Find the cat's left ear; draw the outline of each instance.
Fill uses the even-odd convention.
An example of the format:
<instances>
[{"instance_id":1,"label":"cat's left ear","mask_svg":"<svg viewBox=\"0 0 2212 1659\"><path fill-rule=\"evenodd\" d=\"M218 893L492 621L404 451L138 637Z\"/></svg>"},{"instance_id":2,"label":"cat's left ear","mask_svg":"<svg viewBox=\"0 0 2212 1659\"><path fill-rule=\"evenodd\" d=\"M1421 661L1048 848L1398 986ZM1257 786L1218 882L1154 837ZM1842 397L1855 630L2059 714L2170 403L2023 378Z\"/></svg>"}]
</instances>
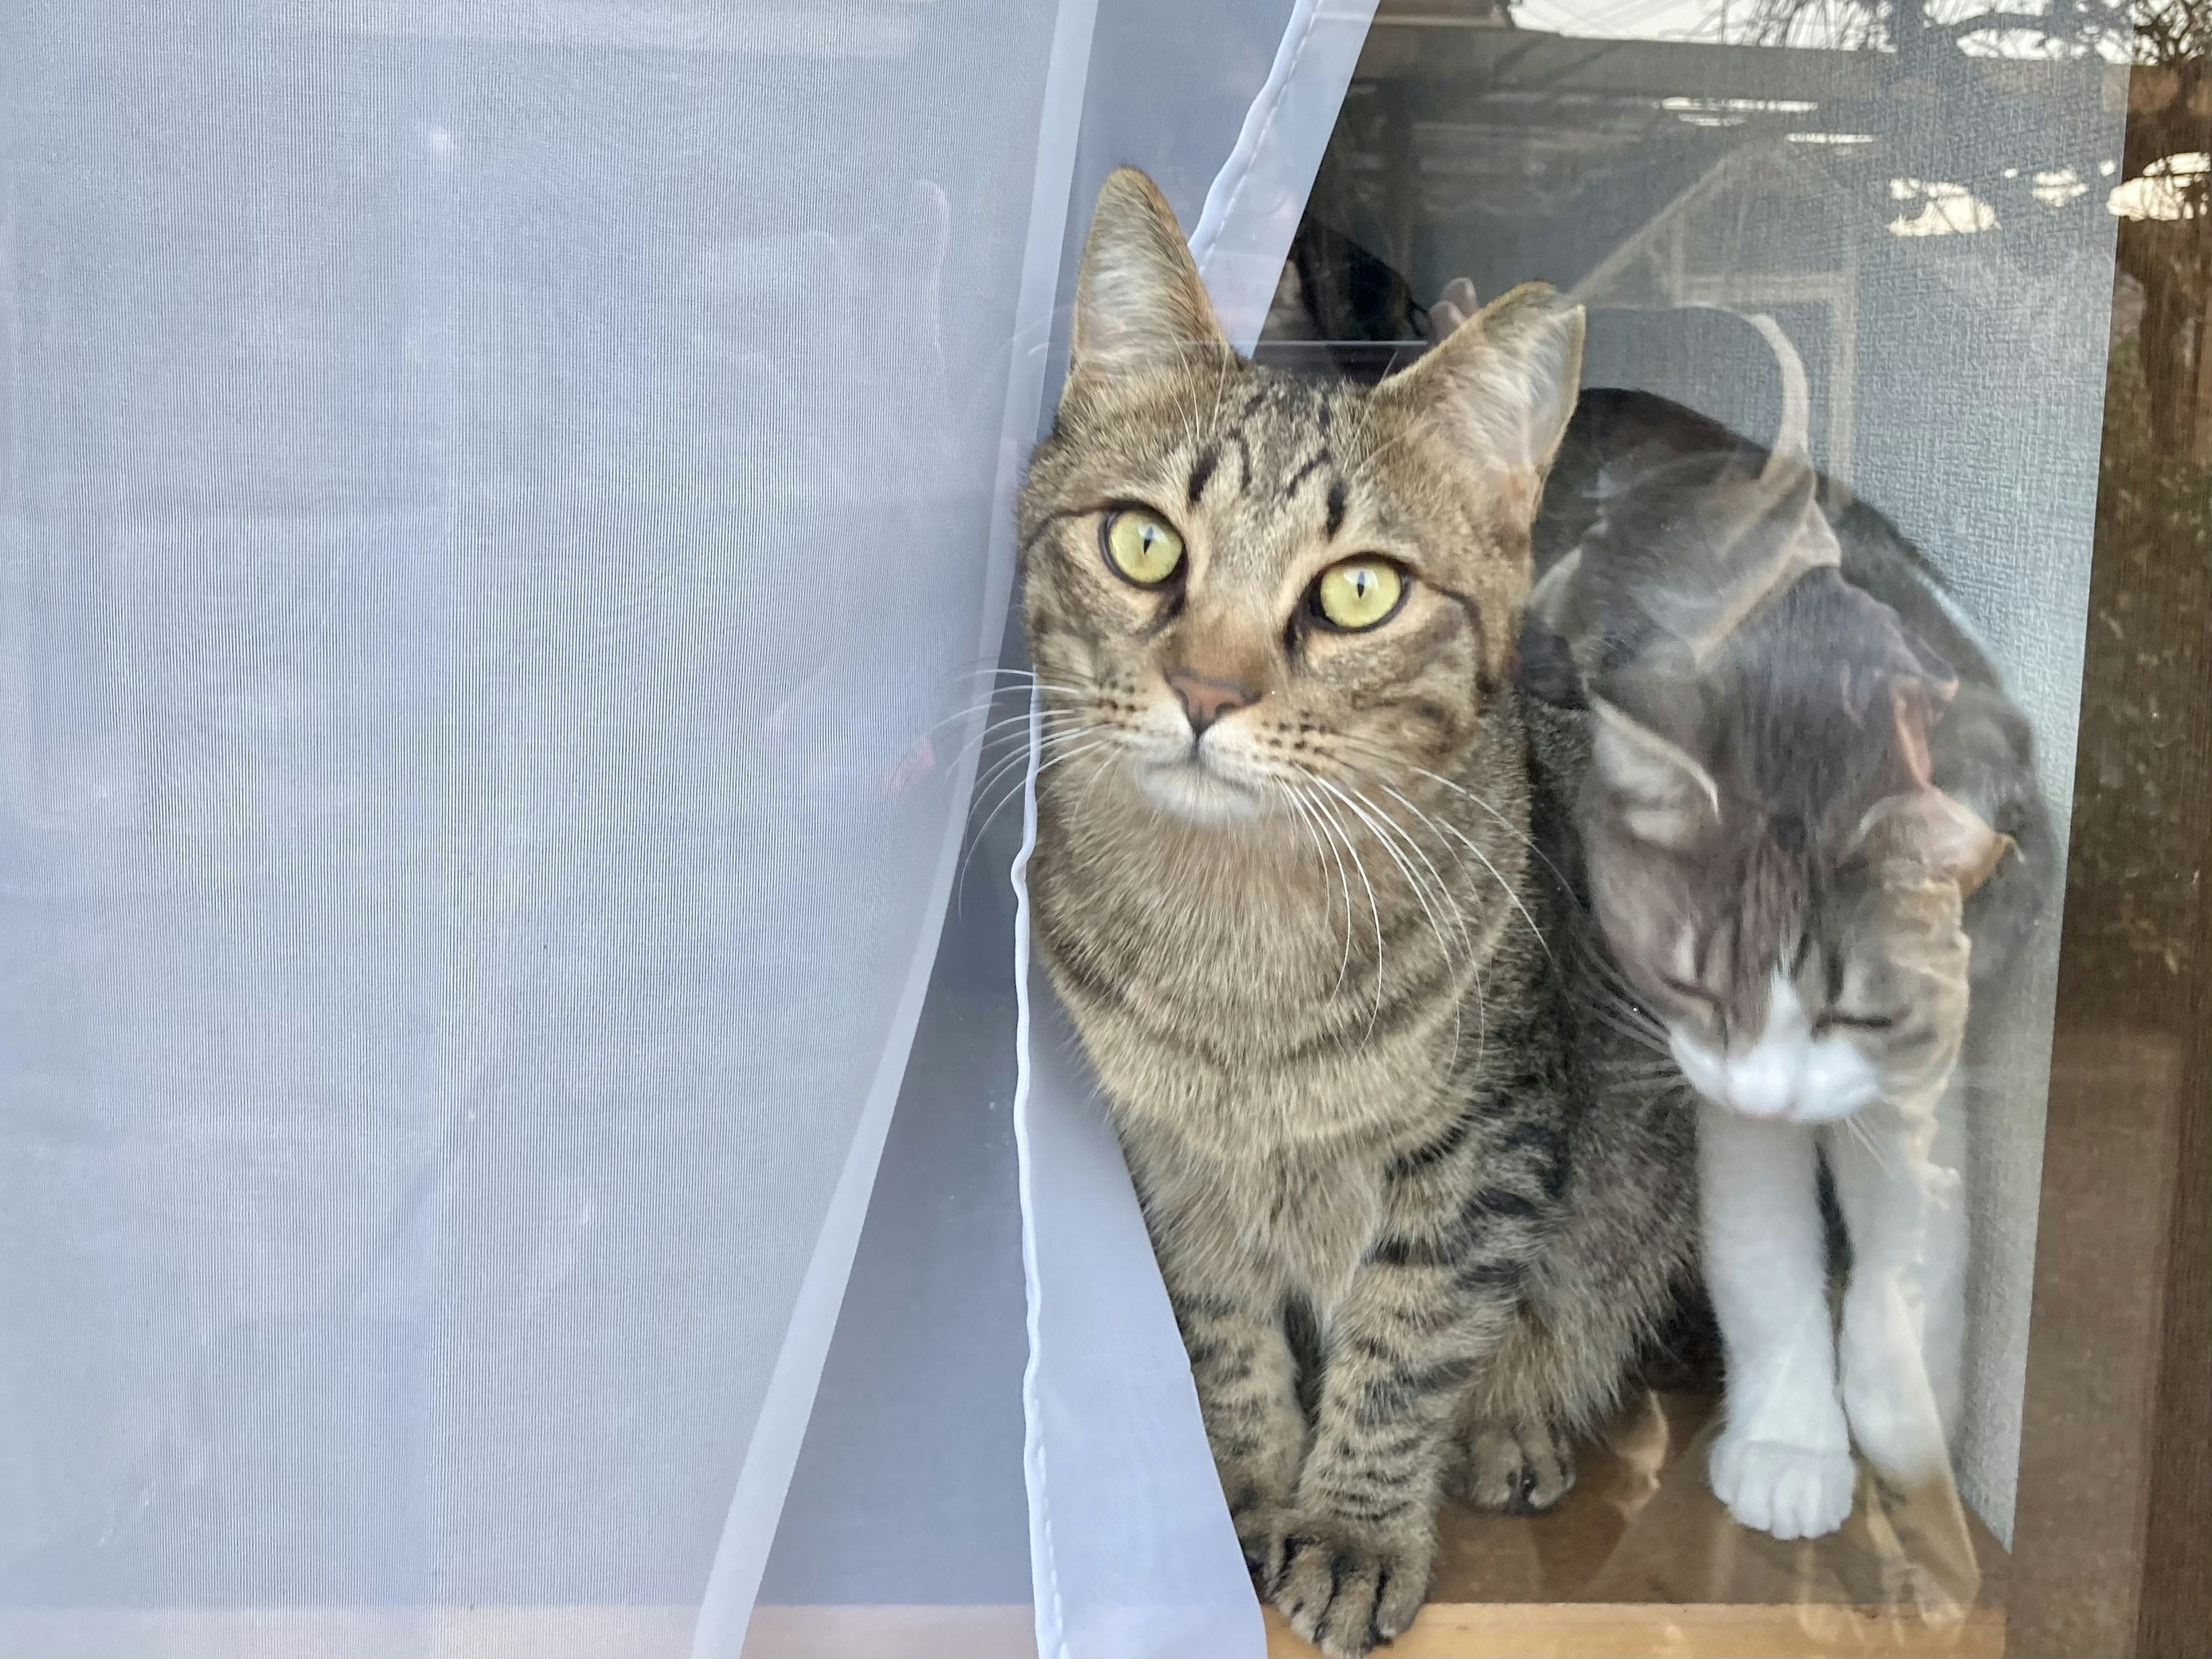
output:
<instances>
[{"instance_id":1,"label":"cat's left ear","mask_svg":"<svg viewBox=\"0 0 2212 1659\"><path fill-rule=\"evenodd\" d=\"M1408 406L1425 405L1456 426L1480 455L1511 479L1527 516L1533 520L1544 480L1577 403L1585 326L1584 311L1545 283L1531 283L1514 289L1459 325L1443 342L1382 384L1381 394Z\"/></svg>"},{"instance_id":2,"label":"cat's left ear","mask_svg":"<svg viewBox=\"0 0 2212 1659\"><path fill-rule=\"evenodd\" d=\"M1920 635L1900 622L1898 629L1936 705L1948 705L1956 694L1960 682L1954 666Z\"/></svg>"}]
</instances>

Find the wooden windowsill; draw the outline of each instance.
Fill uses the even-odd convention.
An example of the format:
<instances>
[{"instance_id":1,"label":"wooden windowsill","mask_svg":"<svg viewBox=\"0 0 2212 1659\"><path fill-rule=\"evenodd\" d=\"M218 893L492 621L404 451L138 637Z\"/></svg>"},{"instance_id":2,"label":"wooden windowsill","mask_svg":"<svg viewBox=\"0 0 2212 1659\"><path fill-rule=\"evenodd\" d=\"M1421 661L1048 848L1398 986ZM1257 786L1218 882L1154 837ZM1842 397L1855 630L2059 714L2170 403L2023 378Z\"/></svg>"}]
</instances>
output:
<instances>
[{"instance_id":1,"label":"wooden windowsill","mask_svg":"<svg viewBox=\"0 0 2212 1659\"><path fill-rule=\"evenodd\" d=\"M1819 1541L1785 1543L1734 1526L1705 1482L1713 1401L1699 1395L1648 1395L1598 1446L1582 1449L1577 1487L1553 1512L1531 1520L1448 1507L1441 1519L1441 1554L1431 1601L1409 1632L1378 1652L1378 1659L1581 1659L1632 1654L1725 1659L1758 1656L2001 1656L2004 1650L2004 1550L1949 1491L1905 1494L1882 1488L1863 1469L1856 1507L1843 1531ZM1033 1652L1028 1607L763 1607L757 1609L745 1649L750 1659L1018 1659ZM1267 1609L1268 1652L1280 1659L1315 1653Z\"/></svg>"},{"instance_id":2,"label":"wooden windowsill","mask_svg":"<svg viewBox=\"0 0 2212 1659\"><path fill-rule=\"evenodd\" d=\"M1603 1446L1582 1449L1577 1487L1554 1511L1534 1519L1480 1514L1453 1504L1440 1517L1440 1559L1430 1601L1410 1630L1377 1653L1393 1659L1563 1659L1630 1654L1708 1656L1839 1655L1998 1656L2004 1651L2004 1550L1948 1490L1906 1494L1883 1488L1863 1468L1855 1513L1838 1534L1788 1544L1735 1526L1705 1481L1714 1401L1690 1395L1653 1395L1623 1416ZM1271 1656L1313 1654L1270 1609L1267 1613Z\"/></svg>"}]
</instances>

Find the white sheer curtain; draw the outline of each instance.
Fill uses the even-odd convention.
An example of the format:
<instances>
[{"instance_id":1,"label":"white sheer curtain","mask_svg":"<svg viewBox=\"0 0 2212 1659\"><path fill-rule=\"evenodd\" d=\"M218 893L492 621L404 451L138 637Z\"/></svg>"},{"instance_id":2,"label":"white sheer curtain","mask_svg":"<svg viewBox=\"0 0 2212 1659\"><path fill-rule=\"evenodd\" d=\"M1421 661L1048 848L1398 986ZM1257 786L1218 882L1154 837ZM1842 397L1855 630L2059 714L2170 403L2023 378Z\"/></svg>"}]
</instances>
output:
<instances>
[{"instance_id":1,"label":"white sheer curtain","mask_svg":"<svg viewBox=\"0 0 2212 1659\"><path fill-rule=\"evenodd\" d=\"M746 1601L805 1412L933 952L970 775L962 675L997 647L1008 573L998 529L1013 338L1042 187L1060 13L1011 1L711 6L605 0L188 0L155 9L85 1L11 8L0 36L0 1651L680 1650L714 1563Z\"/></svg>"}]
</instances>

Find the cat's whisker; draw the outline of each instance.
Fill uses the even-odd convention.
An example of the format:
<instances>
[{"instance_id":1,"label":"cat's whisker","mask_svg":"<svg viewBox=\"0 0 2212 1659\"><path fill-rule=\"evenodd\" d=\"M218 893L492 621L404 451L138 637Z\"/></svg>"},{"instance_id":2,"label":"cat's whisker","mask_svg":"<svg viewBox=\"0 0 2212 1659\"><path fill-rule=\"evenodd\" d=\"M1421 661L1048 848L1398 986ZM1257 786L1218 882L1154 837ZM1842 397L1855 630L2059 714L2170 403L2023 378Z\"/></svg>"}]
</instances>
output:
<instances>
[{"instance_id":1,"label":"cat's whisker","mask_svg":"<svg viewBox=\"0 0 2212 1659\"><path fill-rule=\"evenodd\" d=\"M1449 941L1445 937L1443 925L1429 899L1428 888L1399 852L1395 838L1377 822L1377 811L1362 797L1316 774L1315 781L1340 800L1366 826L1395 864L1419 903L1448 961L1451 955Z\"/></svg>"},{"instance_id":2,"label":"cat's whisker","mask_svg":"<svg viewBox=\"0 0 2212 1659\"><path fill-rule=\"evenodd\" d=\"M1359 798L1390 823L1435 878L1443 902L1449 906L1464 949L1472 963L1478 953L1474 947L1472 933L1462 910L1450 896L1450 886L1422 850L1415 838L1388 812L1363 794ZM1339 762L1358 775L1372 780L1433 830L1448 828L1389 785L1373 771L1339 757ZM1486 1004L1478 967L1470 981L1470 991L1474 999L1478 1018L1478 1047L1474 1064L1479 1066L1487 1050ZM1528 922L1540 947L1550 956L1550 947L1510 885L1483 854L1469 842L1468 847L1500 882ZM1462 1031L1462 1002L1455 1000L1454 1006L1455 1027L1453 1053L1459 1054ZM1439 834L1438 845L1464 872L1464 861L1448 842ZM1437 934L1440 945L1444 945L1447 961L1450 959L1450 951L1431 912L1430 918L1431 927ZM1413 879L1408 871L1408 884L1414 889L1417 897L1422 897L1421 884ZM1388 835L1379 836L1389 846ZM1424 909L1429 908L1424 896Z\"/></svg>"},{"instance_id":3,"label":"cat's whisker","mask_svg":"<svg viewBox=\"0 0 2212 1659\"><path fill-rule=\"evenodd\" d=\"M1660 1030L1628 1015L1615 1000L1601 995L1589 998L1583 1006L1589 1016L1620 1037L1657 1054L1664 1054L1671 1060L1671 1049Z\"/></svg>"},{"instance_id":4,"label":"cat's whisker","mask_svg":"<svg viewBox=\"0 0 2212 1659\"><path fill-rule=\"evenodd\" d=\"M1441 901L1450 904L1463 935L1467 931L1465 919L1452 894L1451 884L1420 846L1417 838L1398 818L1363 790L1345 785L1349 793L1382 821L1385 837L1401 841L1410 853L1419 860L1430 878L1434 882ZM1447 843L1440 841L1439 847L1464 874L1464 863ZM1357 769L1351 769L1363 777L1369 775ZM1403 805L1412 805L1390 791ZM1416 815L1428 820L1414 808Z\"/></svg>"},{"instance_id":5,"label":"cat's whisker","mask_svg":"<svg viewBox=\"0 0 2212 1659\"><path fill-rule=\"evenodd\" d=\"M1369 799L1376 811L1402 838L1409 852L1419 860L1437 886L1440 903L1449 908L1462 947L1471 962L1476 954L1474 929L1449 884L1423 850L1413 833L1400 823L1387 810ZM1463 875L1464 861L1453 854L1448 843L1440 841L1440 849L1452 858Z\"/></svg>"},{"instance_id":6,"label":"cat's whisker","mask_svg":"<svg viewBox=\"0 0 2212 1659\"><path fill-rule=\"evenodd\" d=\"M1405 840L1407 848L1422 863L1437 884L1438 902L1449 909L1468 961L1472 963L1476 955L1472 936L1463 915L1440 873L1412 837L1388 812L1355 789L1345 792L1357 811L1363 804ZM1451 945L1421 884L1397 853L1389 832L1377 829L1377 833L1420 902L1449 968L1452 960ZM1462 1034L1462 1003L1455 997L1451 1003L1454 1023L1452 1052L1458 1052Z\"/></svg>"},{"instance_id":7,"label":"cat's whisker","mask_svg":"<svg viewBox=\"0 0 2212 1659\"><path fill-rule=\"evenodd\" d=\"M1332 810L1316 796L1313 798L1316 809L1328 821L1360 878L1370 905L1375 935L1375 1001L1368 1028L1370 1036L1381 1012L1383 981L1384 951L1379 906L1358 849ZM1300 768L1309 782L1327 787L1325 781L1308 769Z\"/></svg>"},{"instance_id":8,"label":"cat's whisker","mask_svg":"<svg viewBox=\"0 0 2212 1659\"><path fill-rule=\"evenodd\" d=\"M969 835L969 848L963 859L955 887L956 892L963 892L966 876L972 860L987 836L992 823L1008 803L1021 795L1030 775L1024 769L1018 781L1000 797ZM1069 748L1042 759L1034 775L1041 778L1048 769L1062 761L1094 751L1091 745ZM1097 746L1111 750L1119 748L1118 740L1109 734L1093 738ZM1009 766L1017 762L1025 763L1029 755L1024 750L1005 763ZM1002 770L994 775L994 783L1005 774ZM976 804L980 805L982 796L980 786Z\"/></svg>"},{"instance_id":9,"label":"cat's whisker","mask_svg":"<svg viewBox=\"0 0 2212 1659\"><path fill-rule=\"evenodd\" d=\"M1601 1002L1593 1001L1586 1005L1585 1012L1595 1021L1616 1035L1645 1048L1651 1047L1649 1035L1635 1026L1621 1020L1613 1012Z\"/></svg>"},{"instance_id":10,"label":"cat's whisker","mask_svg":"<svg viewBox=\"0 0 2212 1659\"><path fill-rule=\"evenodd\" d=\"M1655 1035L1664 1036L1668 1030L1666 1024L1652 1014L1628 994L1628 988L1601 978L1591 988L1593 994L1603 999L1617 1016L1639 1029Z\"/></svg>"},{"instance_id":11,"label":"cat's whisker","mask_svg":"<svg viewBox=\"0 0 2212 1659\"><path fill-rule=\"evenodd\" d=\"M1361 775L1370 778L1429 822L1458 839L1481 862L1504 890L1549 959L1557 959L1542 930L1514 886L1464 831L1434 819L1389 785L1374 769L1348 760L1345 763ZM1492 817L1499 826L1526 846L1560 882L1563 890L1572 890L1557 866L1528 833L1515 824L1488 801L1449 778L1425 768L1413 766L1408 769L1453 792ZM1389 759L1371 745L1361 744L1361 751L1385 763Z\"/></svg>"},{"instance_id":12,"label":"cat's whisker","mask_svg":"<svg viewBox=\"0 0 2212 1659\"><path fill-rule=\"evenodd\" d=\"M997 717L994 724L1026 717L1031 698L1041 692L1075 700L1080 705L1086 705L1096 696L1096 688L1022 681L978 689L983 695L945 714L926 728L933 734L944 728L995 709L1006 708L1008 712ZM1054 708L1049 702L1038 698L1042 713L1063 718L1071 711Z\"/></svg>"},{"instance_id":13,"label":"cat's whisker","mask_svg":"<svg viewBox=\"0 0 2212 1659\"><path fill-rule=\"evenodd\" d=\"M1455 781L1426 769L1415 766L1409 769L1451 791L1491 817L1500 827L1522 842L1551 872L1563 890L1572 891L1572 886L1563 872L1528 831L1515 823L1491 803Z\"/></svg>"},{"instance_id":14,"label":"cat's whisker","mask_svg":"<svg viewBox=\"0 0 2212 1659\"><path fill-rule=\"evenodd\" d=\"M1636 1056L1600 1057L1594 1063L1601 1068L1617 1075L1662 1077L1680 1075L1679 1066L1655 1057Z\"/></svg>"},{"instance_id":15,"label":"cat's whisker","mask_svg":"<svg viewBox=\"0 0 2212 1659\"><path fill-rule=\"evenodd\" d=\"M1583 954L1583 965L1604 982L1604 988L1611 992L1624 1010L1656 1030L1664 1030L1664 1024L1644 1006L1642 994L1608 951L1593 948Z\"/></svg>"},{"instance_id":16,"label":"cat's whisker","mask_svg":"<svg viewBox=\"0 0 2212 1659\"><path fill-rule=\"evenodd\" d=\"M1026 764L1029 753L1027 744L1012 751L992 763L984 777L976 783L971 793L970 817L977 805L1012 771ZM1047 732L1041 735L1038 749L1041 755L1053 752L1088 738L1103 736L1093 729L1085 728L1075 732Z\"/></svg>"},{"instance_id":17,"label":"cat's whisker","mask_svg":"<svg viewBox=\"0 0 2212 1659\"><path fill-rule=\"evenodd\" d=\"M925 730L932 736L944 728L998 708L1003 699L995 696L954 712L934 722ZM992 732L1028 721L1030 712L1025 700L1023 706L991 720L984 730ZM1048 722L1074 718L1079 710L1057 709L1042 703L1036 712ZM1071 691L1069 695L1089 698L1090 693Z\"/></svg>"},{"instance_id":18,"label":"cat's whisker","mask_svg":"<svg viewBox=\"0 0 2212 1659\"><path fill-rule=\"evenodd\" d=\"M1589 1006L1595 1012L1601 1013L1612 1029L1655 1051L1672 1056L1666 1029L1612 1000L1594 1000Z\"/></svg>"},{"instance_id":19,"label":"cat's whisker","mask_svg":"<svg viewBox=\"0 0 2212 1659\"><path fill-rule=\"evenodd\" d=\"M1001 724L997 729L986 732L975 745L979 770L988 770L1003 762L1011 754L1016 754L1026 750L1029 734L1027 715ZM1063 739L1080 733L1055 728L1048 725L1043 726L1042 735L1048 739Z\"/></svg>"},{"instance_id":20,"label":"cat's whisker","mask_svg":"<svg viewBox=\"0 0 2212 1659\"><path fill-rule=\"evenodd\" d=\"M1087 776L1078 794L1085 799L1121 757L1119 744L1109 745L1109 751L1102 759L1099 765Z\"/></svg>"},{"instance_id":21,"label":"cat's whisker","mask_svg":"<svg viewBox=\"0 0 2212 1659\"><path fill-rule=\"evenodd\" d=\"M1324 849L1324 855L1335 862L1345 908L1344 944L1339 974L1331 997L1340 994L1349 969L1352 951L1352 908L1348 878L1340 855L1337 853L1333 836L1323 843L1319 837L1327 831L1314 813L1302 790L1286 781L1274 780L1276 787L1283 792L1310 835L1316 835L1317 848Z\"/></svg>"},{"instance_id":22,"label":"cat's whisker","mask_svg":"<svg viewBox=\"0 0 2212 1659\"><path fill-rule=\"evenodd\" d=\"M1854 1112L1841 1120L1853 1137L1858 1142L1885 1175L1893 1176L1895 1173L1880 1141L1858 1113Z\"/></svg>"},{"instance_id":23,"label":"cat's whisker","mask_svg":"<svg viewBox=\"0 0 2212 1659\"><path fill-rule=\"evenodd\" d=\"M1005 678L1014 682L1002 690L1016 690L1026 684L1047 684L1033 669L1004 665L993 665L948 672L943 678L947 682L972 681L985 678Z\"/></svg>"},{"instance_id":24,"label":"cat's whisker","mask_svg":"<svg viewBox=\"0 0 2212 1659\"><path fill-rule=\"evenodd\" d=\"M1513 885L1473 840L1456 827L1437 819L1386 784L1379 786L1441 835L1448 834L1457 838L1499 884L1548 960L1557 960L1543 932Z\"/></svg>"}]
</instances>

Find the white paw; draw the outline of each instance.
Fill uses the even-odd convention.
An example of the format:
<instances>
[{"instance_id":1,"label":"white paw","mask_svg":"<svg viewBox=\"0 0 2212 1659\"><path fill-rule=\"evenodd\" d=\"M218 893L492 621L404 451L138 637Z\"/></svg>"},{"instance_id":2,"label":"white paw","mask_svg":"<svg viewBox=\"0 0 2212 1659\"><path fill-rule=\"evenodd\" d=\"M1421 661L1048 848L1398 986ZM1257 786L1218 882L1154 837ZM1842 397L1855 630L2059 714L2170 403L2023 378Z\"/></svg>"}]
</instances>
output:
<instances>
[{"instance_id":1,"label":"white paw","mask_svg":"<svg viewBox=\"0 0 2212 1659\"><path fill-rule=\"evenodd\" d=\"M1853 1364L1846 1358L1841 1393L1853 1439L1870 1463L1885 1474L1915 1486L1949 1472L1949 1457L1940 1412L1925 1376L1917 1365L1891 1363Z\"/></svg>"},{"instance_id":2,"label":"white paw","mask_svg":"<svg viewBox=\"0 0 2212 1659\"><path fill-rule=\"evenodd\" d=\"M1838 1529L1851 1511L1856 1478L1849 1450L1819 1449L1728 1433L1716 1442L1708 1467L1711 1487L1739 1523L1784 1540L1819 1537Z\"/></svg>"}]
</instances>

